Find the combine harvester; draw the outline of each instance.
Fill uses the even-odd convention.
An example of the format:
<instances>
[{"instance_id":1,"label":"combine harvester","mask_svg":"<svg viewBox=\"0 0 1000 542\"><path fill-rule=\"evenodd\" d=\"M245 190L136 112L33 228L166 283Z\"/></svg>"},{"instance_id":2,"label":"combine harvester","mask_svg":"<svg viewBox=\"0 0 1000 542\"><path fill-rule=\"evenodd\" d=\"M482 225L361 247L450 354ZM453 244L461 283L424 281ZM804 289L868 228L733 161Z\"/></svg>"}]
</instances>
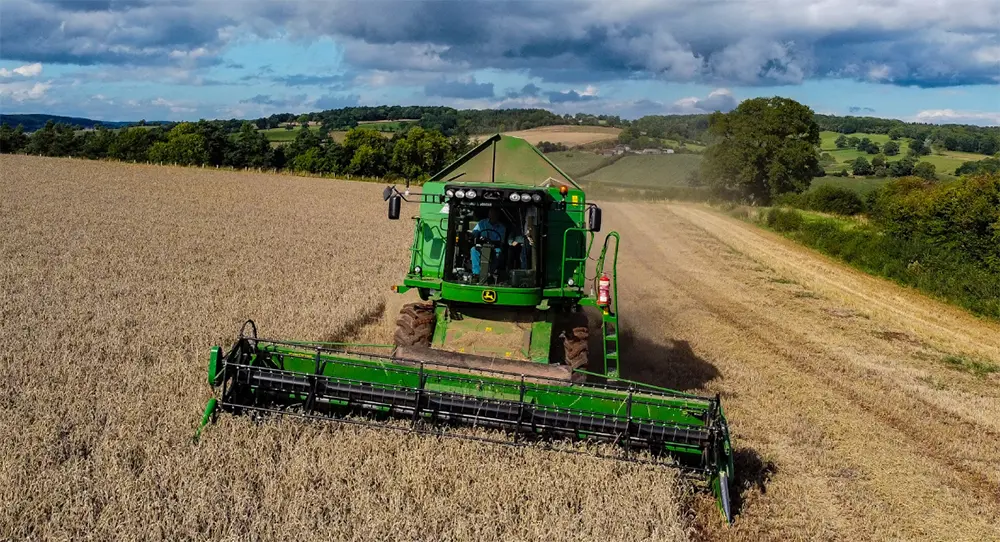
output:
<instances>
[{"instance_id":1,"label":"combine harvester","mask_svg":"<svg viewBox=\"0 0 1000 542\"><path fill-rule=\"evenodd\" d=\"M199 432L218 409L234 413L275 413L367 424L402 416L410 430L452 436L467 436L447 428L464 425L494 429L510 438L504 444L559 440L614 443L615 459L651 461L675 466L712 488L725 521L731 521L730 485L734 472L728 429L718 396L707 398L621 379L619 363L627 363L628 352L620 352L616 278L618 233L607 234L595 259L589 257L601 224L601 208L587 201L580 187L526 140L496 134L428 180L419 194L385 188L389 219L398 219L403 201L419 203L407 275L393 290L401 294L415 289L421 301L405 305L398 317L394 343L383 353L369 353L370 346L261 339L252 321L247 322L231 349L211 348L208 381L220 394L209 402ZM595 360L590 354L590 327L600 332L593 342L602 345Z\"/></svg>"}]
</instances>

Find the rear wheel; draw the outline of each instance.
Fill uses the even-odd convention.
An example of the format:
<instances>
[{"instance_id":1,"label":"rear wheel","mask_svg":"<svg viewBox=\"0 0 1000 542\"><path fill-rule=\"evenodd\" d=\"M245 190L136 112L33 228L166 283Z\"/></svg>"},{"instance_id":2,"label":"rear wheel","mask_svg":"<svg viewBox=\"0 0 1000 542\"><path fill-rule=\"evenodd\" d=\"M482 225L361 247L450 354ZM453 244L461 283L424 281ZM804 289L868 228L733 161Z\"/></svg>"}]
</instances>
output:
<instances>
[{"instance_id":1,"label":"rear wheel","mask_svg":"<svg viewBox=\"0 0 1000 542\"><path fill-rule=\"evenodd\" d=\"M397 327L394 336L394 342L396 346L430 346L434 328L435 318L433 304L429 303L412 303L403 306L396 321Z\"/></svg>"}]
</instances>

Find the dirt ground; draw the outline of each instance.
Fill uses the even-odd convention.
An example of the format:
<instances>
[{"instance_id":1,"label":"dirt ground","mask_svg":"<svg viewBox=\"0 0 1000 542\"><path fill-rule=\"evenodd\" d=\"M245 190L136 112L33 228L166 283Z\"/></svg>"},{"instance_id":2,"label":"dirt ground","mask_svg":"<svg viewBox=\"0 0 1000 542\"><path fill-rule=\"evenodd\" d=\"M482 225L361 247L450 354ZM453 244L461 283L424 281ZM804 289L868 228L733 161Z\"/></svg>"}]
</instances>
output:
<instances>
[{"instance_id":1,"label":"dirt ground","mask_svg":"<svg viewBox=\"0 0 1000 542\"><path fill-rule=\"evenodd\" d=\"M734 526L722 526L708 496L688 497L670 472L558 454L290 421L260 425L224 416L196 446L190 440L211 390L205 381L208 347L231 342L244 318L254 317L266 337L387 342L402 298L387 291L405 269L411 222L386 220L381 186L314 179L0 155L0 455L0 539L457 540L1000 540L1000 377L961 369L974 362L1000 364L1000 327L856 271L746 224L694 205L606 203L604 227L622 233L619 275L624 376L682 390L721 394L737 452L738 515Z\"/></svg>"},{"instance_id":2,"label":"dirt ground","mask_svg":"<svg viewBox=\"0 0 1000 542\"><path fill-rule=\"evenodd\" d=\"M606 224L623 234L623 251L619 264L623 327L630 327L632 339L621 347L635 353L629 376L671 387L721 394L737 451L737 468L742 497L735 525L727 529L708 521L698 538L729 540L1000 540L1000 385L997 373L981 376L957 368L949 359L1000 363L1000 327L842 265L760 229L695 205L607 204Z\"/></svg>"}]
</instances>

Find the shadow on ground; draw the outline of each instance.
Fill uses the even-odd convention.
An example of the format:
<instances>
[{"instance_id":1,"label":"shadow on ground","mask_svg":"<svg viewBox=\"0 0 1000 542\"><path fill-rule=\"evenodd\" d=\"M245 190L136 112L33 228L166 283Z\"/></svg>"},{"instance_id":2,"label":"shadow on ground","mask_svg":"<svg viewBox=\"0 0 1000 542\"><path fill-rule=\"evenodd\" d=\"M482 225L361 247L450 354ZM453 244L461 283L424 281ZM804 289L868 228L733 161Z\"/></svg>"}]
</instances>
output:
<instances>
[{"instance_id":1,"label":"shadow on ground","mask_svg":"<svg viewBox=\"0 0 1000 542\"><path fill-rule=\"evenodd\" d=\"M742 447L735 449L733 454L735 475L732 485L734 490L732 510L734 517L739 515L748 497L753 494L765 495L771 479L778 471L778 467L774 462L764 459L752 448Z\"/></svg>"},{"instance_id":2,"label":"shadow on ground","mask_svg":"<svg viewBox=\"0 0 1000 542\"><path fill-rule=\"evenodd\" d=\"M659 341L651 340L633 331L629 326L622 326L619 342L619 347L621 352L620 371L622 378L680 391L688 391L703 390L707 383L722 375L714 365L695 354L687 341L670 339ZM602 352L599 333L595 344L590 344L591 352ZM594 356L595 360L601 361L601 354Z\"/></svg>"}]
</instances>

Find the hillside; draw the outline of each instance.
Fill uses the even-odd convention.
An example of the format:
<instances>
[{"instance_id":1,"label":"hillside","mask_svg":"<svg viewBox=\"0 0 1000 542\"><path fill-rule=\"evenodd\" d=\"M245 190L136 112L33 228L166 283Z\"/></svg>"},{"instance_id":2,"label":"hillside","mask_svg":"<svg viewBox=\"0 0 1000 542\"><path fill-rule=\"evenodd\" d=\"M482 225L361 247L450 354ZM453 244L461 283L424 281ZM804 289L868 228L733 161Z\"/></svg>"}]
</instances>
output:
<instances>
[{"instance_id":1,"label":"hillside","mask_svg":"<svg viewBox=\"0 0 1000 542\"><path fill-rule=\"evenodd\" d=\"M613 140L617 139L622 129L613 127L599 126L556 125L541 127L525 130L505 132L506 135L522 138L534 145L544 141L563 144L570 147L584 145L600 141Z\"/></svg>"},{"instance_id":2,"label":"hillside","mask_svg":"<svg viewBox=\"0 0 1000 542\"><path fill-rule=\"evenodd\" d=\"M698 169L702 156L695 154L665 154L663 155L628 155L608 166L600 169L584 177L585 181L605 182L647 188L659 188L671 186L687 186L687 181L692 172Z\"/></svg>"},{"instance_id":3,"label":"hillside","mask_svg":"<svg viewBox=\"0 0 1000 542\"><path fill-rule=\"evenodd\" d=\"M44 114L0 114L0 124L7 124L13 127L20 125L24 128L25 132L32 132L42 128L49 120L81 129L90 129L102 126L109 128L119 128L135 124L137 121L103 121L86 118L72 117ZM145 122L150 125L167 123L165 121Z\"/></svg>"}]
</instances>

